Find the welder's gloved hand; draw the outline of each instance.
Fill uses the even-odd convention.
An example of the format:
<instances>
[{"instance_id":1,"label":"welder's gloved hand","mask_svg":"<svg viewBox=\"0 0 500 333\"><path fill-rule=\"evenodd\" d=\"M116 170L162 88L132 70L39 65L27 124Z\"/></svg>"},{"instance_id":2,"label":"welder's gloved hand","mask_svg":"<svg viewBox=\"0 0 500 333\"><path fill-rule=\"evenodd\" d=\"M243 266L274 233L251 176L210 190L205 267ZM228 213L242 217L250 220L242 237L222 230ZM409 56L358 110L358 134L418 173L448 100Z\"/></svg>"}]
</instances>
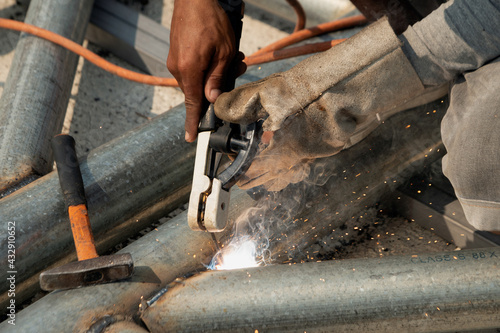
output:
<instances>
[{"instance_id":1,"label":"welder's gloved hand","mask_svg":"<svg viewBox=\"0 0 500 333\"><path fill-rule=\"evenodd\" d=\"M236 123L247 124L266 117L263 127L265 131L273 131L274 135L269 145L256 158L242 180L238 184L242 189L262 185L272 191L280 190L289 184L303 181L309 173L310 163L316 158L330 156L361 140L383 120L398 111L427 102L442 96L443 91L417 101L416 97L426 92L418 76L400 48L401 43L390 27L387 21L383 18L341 44L327 51L309 58L287 71L275 74L262 80L241 86L229 93L222 94L215 103L215 114L222 119Z\"/></svg>"},{"instance_id":2,"label":"welder's gloved hand","mask_svg":"<svg viewBox=\"0 0 500 333\"><path fill-rule=\"evenodd\" d=\"M170 48L167 61L167 67L176 79L185 95L186 117L185 125L186 135L186 141L191 142L196 139L201 110L207 107L206 100L213 103L220 94L226 72L235 56L239 57L239 66L237 70L240 74L244 72L246 68L242 61L244 57L236 48L235 37L229 19L217 0L175 0L170 37Z\"/></svg>"}]
</instances>

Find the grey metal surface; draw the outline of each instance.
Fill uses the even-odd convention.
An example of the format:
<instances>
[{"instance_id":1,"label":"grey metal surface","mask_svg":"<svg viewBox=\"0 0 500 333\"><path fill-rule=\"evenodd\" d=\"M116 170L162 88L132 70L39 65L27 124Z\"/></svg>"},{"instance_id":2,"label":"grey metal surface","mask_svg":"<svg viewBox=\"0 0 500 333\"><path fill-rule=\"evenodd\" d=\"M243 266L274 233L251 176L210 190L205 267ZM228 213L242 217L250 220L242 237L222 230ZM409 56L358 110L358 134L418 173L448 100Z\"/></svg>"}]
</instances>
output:
<instances>
[{"instance_id":1,"label":"grey metal surface","mask_svg":"<svg viewBox=\"0 0 500 333\"><path fill-rule=\"evenodd\" d=\"M172 77L166 67L166 61L169 49L169 36L170 32L167 28L134 10L114 0L96 0L92 12L86 38L90 41L106 49L140 69L155 76L168 77Z\"/></svg>"},{"instance_id":2,"label":"grey metal surface","mask_svg":"<svg viewBox=\"0 0 500 333\"><path fill-rule=\"evenodd\" d=\"M21 34L0 102L0 192L31 175L43 175L51 171L53 162L50 146L50 138L61 130L76 69L78 56L50 42L25 34ZM56 32L79 43L83 40L94 0L54 1L32 0L26 16L25 22Z\"/></svg>"},{"instance_id":3,"label":"grey metal surface","mask_svg":"<svg viewBox=\"0 0 500 333\"><path fill-rule=\"evenodd\" d=\"M388 257L377 259L359 259L250 268L231 271L209 271L188 279L162 296L160 300L146 310L142 317L151 332L335 332L435 332L498 328L500 324L500 252L497 247L487 249Z\"/></svg>"}]
</instances>

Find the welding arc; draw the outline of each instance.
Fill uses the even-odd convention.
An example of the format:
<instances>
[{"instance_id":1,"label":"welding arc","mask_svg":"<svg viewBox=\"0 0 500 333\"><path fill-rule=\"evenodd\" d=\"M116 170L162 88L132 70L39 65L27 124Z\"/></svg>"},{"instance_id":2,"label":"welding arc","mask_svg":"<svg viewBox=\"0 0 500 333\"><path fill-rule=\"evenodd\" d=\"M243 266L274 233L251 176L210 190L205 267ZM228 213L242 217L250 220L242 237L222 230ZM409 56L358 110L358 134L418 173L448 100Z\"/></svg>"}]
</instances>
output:
<instances>
[{"instance_id":1,"label":"welding arc","mask_svg":"<svg viewBox=\"0 0 500 333\"><path fill-rule=\"evenodd\" d=\"M337 30L346 28L366 23L366 19L361 15L350 18L342 19L319 25L311 28L298 31L256 52L243 61L249 66L317 52L322 52L339 43L344 40L334 40L327 42L314 43L279 51L280 49L311 37ZM0 28L8 29L27 33L47 40L65 48L110 73L131 81L155 86L178 87L177 81L173 78L167 78L138 73L113 64L77 43L69 39L48 30L25 23L8 19L0 18Z\"/></svg>"}]
</instances>

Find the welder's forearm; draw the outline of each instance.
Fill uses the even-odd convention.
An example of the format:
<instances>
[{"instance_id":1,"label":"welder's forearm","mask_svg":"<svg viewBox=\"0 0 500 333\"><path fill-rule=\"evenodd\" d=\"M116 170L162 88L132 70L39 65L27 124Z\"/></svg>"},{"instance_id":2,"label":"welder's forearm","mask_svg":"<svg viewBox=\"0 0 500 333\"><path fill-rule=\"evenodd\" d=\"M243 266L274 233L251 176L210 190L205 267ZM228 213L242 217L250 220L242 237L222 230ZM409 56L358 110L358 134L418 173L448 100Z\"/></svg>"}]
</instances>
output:
<instances>
[{"instance_id":1,"label":"welder's forearm","mask_svg":"<svg viewBox=\"0 0 500 333\"><path fill-rule=\"evenodd\" d=\"M464 0L452 0L444 4L421 21L408 28L399 38L404 42L403 50L416 70L424 85L437 85L451 80L461 73L476 69L500 55L500 0L478 0L474 1Z\"/></svg>"}]
</instances>

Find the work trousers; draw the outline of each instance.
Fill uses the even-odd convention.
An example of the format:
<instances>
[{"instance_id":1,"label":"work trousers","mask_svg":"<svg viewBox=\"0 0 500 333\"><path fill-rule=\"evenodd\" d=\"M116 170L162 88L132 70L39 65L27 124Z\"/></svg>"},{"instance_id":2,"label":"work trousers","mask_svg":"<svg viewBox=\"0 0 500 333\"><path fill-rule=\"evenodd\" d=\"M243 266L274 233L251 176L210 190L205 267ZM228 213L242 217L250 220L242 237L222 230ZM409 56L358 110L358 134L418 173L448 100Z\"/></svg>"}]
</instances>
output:
<instances>
[{"instance_id":1,"label":"work trousers","mask_svg":"<svg viewBox=\"0 0 500 333\"><path fill-rule=\"evenodd\" d=\"M441 128L442 138L448 153L443 157L443 172L451 182L469 223L480 230L500 230L500 57L472 72L462 75L452 84L450 92L450 105L442 122Z\"/></svg>"}]
</instances>

